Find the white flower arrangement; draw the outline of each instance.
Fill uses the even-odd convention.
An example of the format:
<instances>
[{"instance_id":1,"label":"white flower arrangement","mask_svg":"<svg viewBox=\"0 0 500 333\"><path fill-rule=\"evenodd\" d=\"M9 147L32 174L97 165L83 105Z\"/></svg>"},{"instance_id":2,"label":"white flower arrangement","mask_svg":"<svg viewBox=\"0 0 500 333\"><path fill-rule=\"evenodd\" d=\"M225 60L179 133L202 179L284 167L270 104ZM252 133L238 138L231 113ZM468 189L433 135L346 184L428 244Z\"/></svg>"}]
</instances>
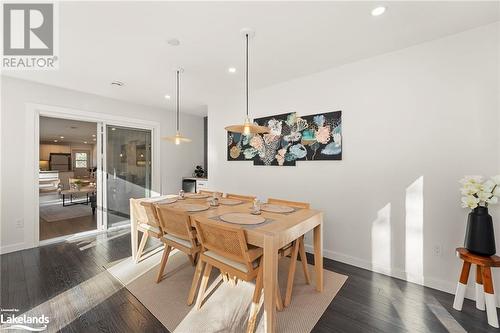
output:
<instances>
[{"instance_id":1,"label":"white flower arrangement","mask_svg":"<svg viewBox=\"0 0 500 333\"><path fill-rule=\"evenodd\" d=\"M500 196L500 175L497 175L488 180L484 181L482 176L467 176L460 180L462 186L460 190L463 196L461 200L463 208L468 208L473 209L479 206L486 207L489 205L497 203Z\"/></svg>"}]
</instances>

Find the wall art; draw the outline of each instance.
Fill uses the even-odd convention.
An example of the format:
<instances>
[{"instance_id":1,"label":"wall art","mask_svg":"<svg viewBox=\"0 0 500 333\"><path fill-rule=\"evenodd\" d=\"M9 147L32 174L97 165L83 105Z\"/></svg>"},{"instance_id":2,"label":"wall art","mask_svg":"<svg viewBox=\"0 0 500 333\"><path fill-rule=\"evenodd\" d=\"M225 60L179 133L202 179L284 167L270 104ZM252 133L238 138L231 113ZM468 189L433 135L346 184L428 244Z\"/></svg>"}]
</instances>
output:
<instances>
[{"instance_id":1,"label":"wall art","mask_svg":"<svg viewBox=\"0 0 500 333\"><path fill-rule=\"evenodd\" d=\"M342 160L342 134L341 111L327 113L304 116L300 116L295 113L289 113L254 119L255 124L269 127L271 132L264 134L253 134L247 135L236 133L228 132L227 145L227 161L253 161L254 165L294 166L297 161L330 160Z\"/></svg>"}]
</instances>

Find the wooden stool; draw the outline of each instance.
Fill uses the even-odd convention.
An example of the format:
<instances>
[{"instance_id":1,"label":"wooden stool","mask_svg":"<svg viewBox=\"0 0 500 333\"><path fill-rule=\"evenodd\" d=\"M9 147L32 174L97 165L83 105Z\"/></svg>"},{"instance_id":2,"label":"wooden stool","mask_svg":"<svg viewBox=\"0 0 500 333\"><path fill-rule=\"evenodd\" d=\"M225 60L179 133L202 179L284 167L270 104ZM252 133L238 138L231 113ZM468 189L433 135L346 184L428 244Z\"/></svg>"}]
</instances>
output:
<instances>
[{"instance_id":1,"label":"wooden stool","mask_svg":"<svg viewBox=\"0 0 500 333\"><path fill-rule=\"evenodd\" d=\"M476 304L477 309L484 311L486 306L488 324L496 328L499 328L496 306L496 301L494 293L491 269L491 267L500 267L500 257L495 255L488 257L478 255L471 253L466 248L457 248L456 251L458 257L464 261L456 291L453 308L461 312L469 275L471 264L476 265L476 282L475 286Z\"/></svg>"}]
</instances>

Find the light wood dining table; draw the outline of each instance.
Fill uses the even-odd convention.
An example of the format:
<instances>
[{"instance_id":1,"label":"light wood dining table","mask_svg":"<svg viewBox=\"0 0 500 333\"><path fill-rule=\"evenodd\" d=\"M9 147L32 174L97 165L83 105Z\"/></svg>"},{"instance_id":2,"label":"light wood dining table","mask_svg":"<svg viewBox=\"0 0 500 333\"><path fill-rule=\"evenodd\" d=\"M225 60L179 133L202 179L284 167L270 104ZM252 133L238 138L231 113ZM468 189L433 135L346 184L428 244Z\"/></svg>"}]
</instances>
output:
<instances>
[{"instance_id":1,"label":"light wood dining table","mask_svg":"<svg viewBox=\"0 0 500 333\"><path fill-rule=\"evenodd\" d=\"M323 292L323 273L322 234L323 212L313 209L297 209L293 212L285 214L264 212L260 215L265 218L266 222L256 225L241 225L245 230L248 243L263 248L263 258L264 316L266 332L276 332L276 312L275 301L278 269L279 249L295 240L309 231L313 231L314 264L315 268L315 287L317 292ZM228 213L239 212L250 213L252 202L244 202L237 205L220 205L204 211L189 213L193 218L202 220L205 218L218 220L223 224L227 223L218 219L219 216ZM131 206L131 223L132 235L136 234L135 238L132 242L132 253L137 252L137 222L133 219L137 214ZM178 201L185 203L207 203L206 199L186 199ZM153 204L161 201L161 197L158 201L147 199L144 204Z\"/></svg>"}]
</instances>

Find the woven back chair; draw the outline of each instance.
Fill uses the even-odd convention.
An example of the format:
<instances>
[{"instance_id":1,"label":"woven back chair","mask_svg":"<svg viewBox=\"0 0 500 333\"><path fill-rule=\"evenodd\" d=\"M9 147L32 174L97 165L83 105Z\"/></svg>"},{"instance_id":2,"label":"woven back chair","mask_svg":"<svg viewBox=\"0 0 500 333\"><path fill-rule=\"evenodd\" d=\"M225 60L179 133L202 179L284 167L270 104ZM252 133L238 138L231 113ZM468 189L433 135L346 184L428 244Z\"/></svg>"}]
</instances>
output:
<instances>
[{"instance_id":1,"label":"woven back chair","mask_svg":"<svg viewBox=\"0 0 500 333\"><path fill-rule=\"evenodd\" d=\"M161 238L162 234L154 208L152 203L148 202L143 199L137 199L131 198L130 203L136 215L135 218L137 225L137 230L142 232L142 237L138 249L136 258L136 262L139 262L143 257L144 253L143 253L149 237L152 237L157 239Z\"/></svg>"},{"instance_id":2,"label":"woven back chair","mask_svg":"<svg viewBox=\"0 0 500 333\"><path fill-rule=\"evenodd\" d=\"M184 240L191 241L192 235L192 230L190 222L190 218L187 212L185 211L169 207L168 205L155 204L156 211L160 224L161 229L164 234L170 234L174 236Z\"/></svg>"},{"instance_id":3,"label":"woven back chair","mask_svg":"<svg viewBox=\"0 0 500 333\"><path fill-rule=\"evenodd\" d=\"M256 280L252 301L247 329L247 332L253 332L255 327L257 315L260 307L260 301L263 284L262 256L263 252L261 248L255 247L247 244L245 232L242 227L225 224L205 218L196 218L195 223L198 238L202 246L202 250L193 281L190 301L192 302L194 298L194 292L202 271L203 275L200 286L196 303L197 308L200 308L205 298L206 289L212 268L215 267L221 271L221 276L225 276L229 280L240 279L246 281ZM283 307L279 290L279 286L276 287L276 305L280 311Z\"/></svg>"},{"instance_id":4,"label":"woven back chair","mask_svg":"<svg viewBox=\"0 0 500 333\"><path fill-rule=\"evenodd\" d=\"M231 199L241 200L246 201L252 201L256 199L256 196L241 195L237 194L228 194L230 193L226 194L226 198Z\"/></svg>"},{"instance_id":5,"label":"woven back chair","mask_svg":"<svg viewBox=\"0 0 500 333\"><path fill-rule=\"evenodd\" d=\"M196 220L195 222L198 238L204 251L212 251L219 255L244 264L251 270L253 269L251 261L248 252L248 248L244 231L240 226L231 226L223 225L214 221L202 221Z\"/></svg>"},{"instance_id":6,"label":"woven back chair","mask_svg":"<svg viewBox=\"0 0 500 333\"><path fill-rule=\"evenodd\" d=\"M296 270L297 258L300 257L300 259L305 277L306 283L310 285L310 277L304 243L304 234L302 236L280 249L280 257L290 256L290 262L287 283L287 285L284 302L284 306L288 306L291 302L295 271ZM283 200L281 199L270 198L266 201L270 204L281 205L297 208L310 209L310 203Z\"/></svg>"},{"instance_id":7,"label":"woven back chair","mask_svg":"<svg viewBox=\"0 0 500 333\"><path fill-rule=\"evenodd\" d=\"M310 203L300 202L283 200L281 199L269 198L267 201L267 203L271 204L289 206L289 207L300 208L309 209L310 207Z\"/></svg>"},{"instance_id":8,"label":"woven back chair","mask_svg":"<svg viewBox=\"0 0 500 333\"><path fill-rule=\"evenodd\" d=\"M163 277L163 272L165 268L171 249L175 248L187 254L192 264L195 265L196 257L200 250L196 237L196 232L191 226L191 219L187 211L173 208L165 204L154 204L163 235L160 240L164 243L164 252L161 260L160 267L157 278L157 283L161 281Z\"/></svg>"},{"instance_id":9,"label":"woven back chair","mask_svg":"<svg viewBox=\"0 0 500 333\"><path fill-rule=\"evenodd\" d=\"M211 196L215 195L214 194L219 198L223 196L223 193L222 192L206 190L199 190L199 193L202 194L207 194Z\"/></svg>"}]
</instances>

